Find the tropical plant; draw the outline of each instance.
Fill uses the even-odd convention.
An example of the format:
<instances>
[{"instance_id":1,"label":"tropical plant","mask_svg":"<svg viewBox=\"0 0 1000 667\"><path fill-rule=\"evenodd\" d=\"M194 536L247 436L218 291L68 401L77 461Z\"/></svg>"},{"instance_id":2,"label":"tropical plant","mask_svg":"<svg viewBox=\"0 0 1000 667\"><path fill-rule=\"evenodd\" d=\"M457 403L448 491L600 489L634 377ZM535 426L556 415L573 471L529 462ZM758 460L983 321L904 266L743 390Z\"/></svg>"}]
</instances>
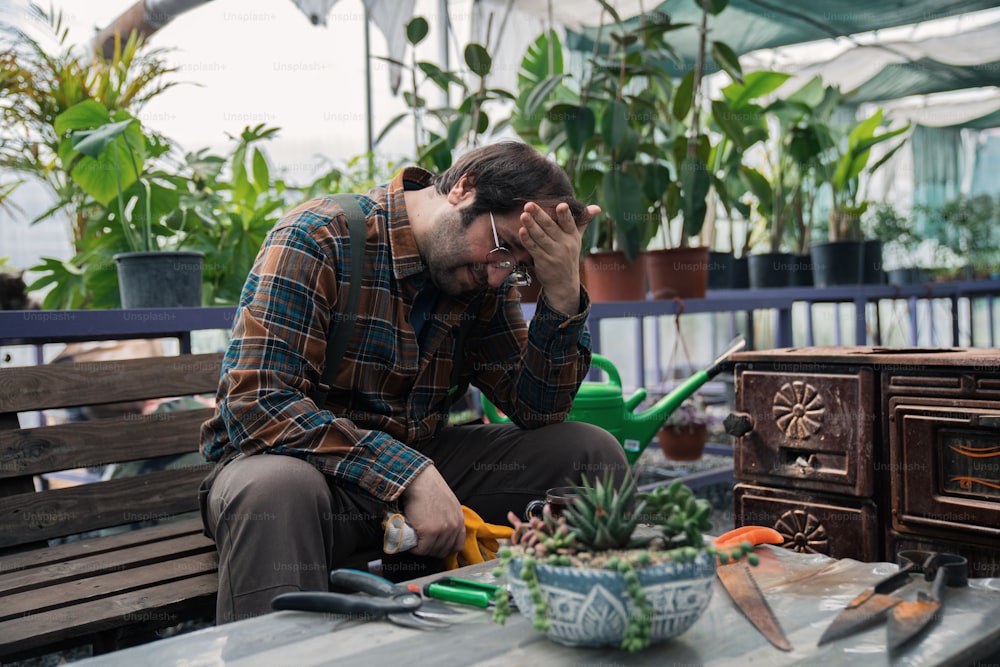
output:
<instances>
[{"instance_id":1,"label":"tropical plant","mask_svg":"<svg viewBox=\"0 0 1000 667\"><path fill-rule=\"evenodd\" d=\"M824 86L820 78L816 77L785 98L775 100L762 109L753 109L750 113L759 113L765 123L763 138L756 127L740 147L745 151L750 148L749 140L760 138L759 153L764 156L762 168L743 164L736 171L756 200L753 210L757 223L757 236L766 239L766 246L770 252L780 252L787 244L796 253L808 253L816 195L816 173L820 169L823 144L824 122L840 99L834 90ZM787 75L770 72L757 84L766 83L766 92L771 93L787 80ZM742 88L731 86L722 92L727 100L742 94ZM758 72L747 76L748 80L763 73Z\"/></svg>"},{"instance_id":2,"label":"tropical plant","mask_svg":"<svg viewBox=\"0 0 1000 667\"><path fill-rule=\"evenodd\" d=\"M711 200L717 196L727 209L740 208L738 192L730 193L731 184L741 184L729 178L740 158L737 146L751 133L737 112L723 102L713 106L718 123L702 109L702 77L708 55L741 86L743 73L732 49L722 42L708 40L707 18L726 9L727 0L695 1L703 10L699 53L694 67L676 81L670 64L679 61L670 44L669 32L688 25L673 23L668 15L658 10L624 21L606 1L598 0L612 21L606 28L611 46L603 49L600 32L582 77L568 73L563 64L562 46L554 31L542 35L530 46L521 63L517 98L510 126L524 139L555 155L572 179L579 196L601 203L602 213L587 230L583 251L619 249L631 260L657 236L662 247L685 246L701 234ZM719 141L712 138L709 127L725 137L735 131L734 141L719 150ZM740 105L750 103L758 88L753 86L750 97L733 99Z\"/></svg>"},{"instance_id":3,"label":"tropical plant","mask_svg":"<svg viewBox=\"0 0 1000 667\"><path fill-rule=\"evenodd\" d=\"M510 121L511 127L525 140L554 155L570 177L579 198L600 203L603 213L588 227L583 250L620 248L629 260L634 260L659 225L650 222L659 212L680 210L676 195L668 201L667 191L672 180L670 166L674 138L681 134L669 108L675 84L663 65L675 57L663 35L676 27L665 14L643 16L636 27L626 26L612 7L602 2L616 26L609 35L614 45L607 53L594 52L582 77L574 77L564 69L563 48L555 31L541 35L529 48L521 62L517 99Z\"/></svg>"},{"instance_id":4,"label":"tropical plant","mask_svg":"<svg viewBox=\"0 0 1000 667\"><path fill-rule=\"evenodd\" d=\"M492 59L485 45L473 42L466 44L463 50L464 63L467 69L466 73L443 69L434 62L416 60L416 48L429 34L429 24L423 17L414 17L406 25L406 36L411 48L411 64L388 58L381 59L408 71L411 87L402 94L408 110L390 120L375 140L376 145L405 118L412 117L415 163L440 172L450 167L454 153L464 147L473 147L490 129L490 119L486 108L494 102L513 100L513 94L503 89L488 87L487 82L492 66ZM430 107L421 90L425 82L431 82L448 99L452 86L456 86L462 99L457 106L446 104L440 107ZM463 75L471 75L472 84L467 83Z\"/></svg>"},{"instance_id":5,"label":"tropical plant","mask_svg":"<svg viewBox=\"0 0 1000 667\"><path fill-rule=\"evenodd\" d=\"M870 236L883 241L883 254L886 266L893 265L899 268L913 268L917 266L918 249L923 240L914 228L912 219L901 212L892 203L884 203L869 211L871 220Z\"/></svg>"},{"instance_id":6,"label":"tropical plant","mask_svg":"<svg viewBox=\"0 0 1000 667\"><path fill-rule=\"evenodd\" d=\"M882 155L879 159L870 165L871 149L876 145L907 133L911 125L882 131L883 111L879 109L870 116L844 128L830 127L828 143L829 149L825 152L829 157L823 164L823 176L831 191L833 207L829 215L829 241L862 238L861 219L870 203L862 194L862 176L868 178L892 158L905 143L905 138L899 141Z\"/></svg>"},{"instance_id":7,"label":"tropical plant","mask_svg":"<svg viewBox=\"0 0 1000 667\"><path fill-rule=\"evenodd\" d=\"M942 264L956 265L976 277L987 277L996 272L1000 266L1000 206L996 197L984 194L976 196L962 196L951 199L936 207L923 207L922 212L925 219L925 235L937 243L939 258Z\"/></svg>"},{"instance_id":8,"label":"tropical plant","mask_svg":"<svg viewBox=\"0 0 1000 667\"><path fill-rule=\"evenodd\" d=\"M706 500L696 498L691 490L679 480L649 492L640 492L631 478L616 486L609 475L593 481L585 479L573 503L555 517L548 505L541 515L523 523L513 512L507 516L514 528L510 546L499 550L500 561L494 575L501 578L510 576L515 561L519 568L517 577L527 584L533 603L535 628L543 632L549 629L549 610L535 570L541 565L571 568L607 570L622 574L635 613L630 614L621 647L631 651L640 650L650 644L650 625L654 610L640 583L637 570L662 562L693 562L702 552L709 552L724 562L741 558L750 551L750 544L722 550L704 543L703 534L711 528L712 505ZM499 595L494 619L502 624L511 613L505 595ZM656 526L655 534L640 539L634 534L640 523ZM752 553L748 558L755 563Z\"/></svg>"},{"instance_id":9,"label":"tropical plant","mask_svg":"<svg viewBox=\"0 0 1000 667\"><path fill-rule=\"evenodd\" d=\"M6 195L26 179L38 180L49 190L55 203L32 222L58 215L66 215L72 241L77 252L81 251L92 216L100 216L102 208L70 175L62 162L60 151L65 150L67 139L55 119L83 101L99 105L110 118L127 110L133 112L177 83L166 79L175 71L166 65L163 50L142 48L142 42L135 36L117 44L111 59L95 58L70 44L62 12L51 12L31 4L32 25L43 25L45 36L38 38L15 26L4 24L0 30L4 50L0 56L0 112L5 130L0 147L1 191Z\"/></svg>"}]
</instances>

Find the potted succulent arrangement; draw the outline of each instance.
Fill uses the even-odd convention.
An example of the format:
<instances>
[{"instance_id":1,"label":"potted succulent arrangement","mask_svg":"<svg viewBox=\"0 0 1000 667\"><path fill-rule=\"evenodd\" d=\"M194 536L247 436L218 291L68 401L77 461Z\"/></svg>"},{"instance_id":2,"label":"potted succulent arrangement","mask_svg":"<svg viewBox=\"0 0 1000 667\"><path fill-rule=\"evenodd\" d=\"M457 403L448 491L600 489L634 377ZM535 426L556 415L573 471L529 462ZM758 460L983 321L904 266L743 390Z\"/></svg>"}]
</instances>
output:
<instances>
[{"instance_id":1,"label":"potted succulent arrangement","mask_svg":"<svg viewBox=\"0 0 1000 667\"><path fill-rule=\"evenodd\" d=\"M629 651L637 651L680 634L692 626L708 606L717 564L747 556L750 564L757 564L749 543L719 548L704 542L704 533L711 528L711 503L697 497L679 480L645 493L639 492L634 479L628 478L617 489L609 476L591 482L585 478L572 503L555 515L548 504L540 515L524 522L512 513L507 516L514 528L510 546L501 548L496 576L507 580L517 608L533 621L533 626L556 642L571 646L616 646ZM501 624L511 615L506 595L498 595L494 619ZM653 526L648 537L638 537L636 532L641 523Z\"/></svg>"}]
</instances>

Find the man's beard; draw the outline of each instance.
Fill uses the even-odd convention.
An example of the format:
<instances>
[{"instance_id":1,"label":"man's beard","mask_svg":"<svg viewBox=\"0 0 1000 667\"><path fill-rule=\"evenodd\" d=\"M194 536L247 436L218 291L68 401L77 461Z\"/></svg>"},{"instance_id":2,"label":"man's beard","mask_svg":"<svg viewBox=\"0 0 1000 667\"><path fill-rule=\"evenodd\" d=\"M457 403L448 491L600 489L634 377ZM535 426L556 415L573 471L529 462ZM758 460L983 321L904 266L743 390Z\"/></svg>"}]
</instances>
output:
<instances>
[{"instance_id":1,"label":"man's beard","mask_svg":"<svg viewBox=\"0 0 1000 667\"><path fill-rule=\"evenodd\" d=\"M468 252L468 231L473 217L465 214L466 208L459 212L454 212L438 222L430 236L425 241L427 246L423 253L432 281L444 293L453 296L481 290L486 287L486 267L482 262L472 264L472 271L477 284L469 286L469 262L455 263L455 257L465 257Z\"/></svg>"}]
</instances>

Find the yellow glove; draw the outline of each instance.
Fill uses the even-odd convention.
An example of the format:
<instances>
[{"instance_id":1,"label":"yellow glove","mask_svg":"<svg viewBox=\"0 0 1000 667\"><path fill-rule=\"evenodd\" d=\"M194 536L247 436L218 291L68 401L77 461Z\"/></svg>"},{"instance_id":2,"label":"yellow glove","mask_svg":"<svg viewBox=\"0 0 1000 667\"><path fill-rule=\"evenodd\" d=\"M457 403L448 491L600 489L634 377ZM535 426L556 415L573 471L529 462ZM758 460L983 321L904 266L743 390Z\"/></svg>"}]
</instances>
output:
<instances>
[{"instance_id":1,"label":"yellow glove","mask_svg":"<svg viewBox=\"0 0 1000 667\"><path fill-rule=\"evenodd\" d=\"M461 551L455 553L445 558L445 569L455 569L459 567L495 559L499 546L498 540L509 538L513 532L512 527L487 524L471 509L463 505L462 508L465 519L466 533L465 543Z\"/></svg>"}]
</instances>

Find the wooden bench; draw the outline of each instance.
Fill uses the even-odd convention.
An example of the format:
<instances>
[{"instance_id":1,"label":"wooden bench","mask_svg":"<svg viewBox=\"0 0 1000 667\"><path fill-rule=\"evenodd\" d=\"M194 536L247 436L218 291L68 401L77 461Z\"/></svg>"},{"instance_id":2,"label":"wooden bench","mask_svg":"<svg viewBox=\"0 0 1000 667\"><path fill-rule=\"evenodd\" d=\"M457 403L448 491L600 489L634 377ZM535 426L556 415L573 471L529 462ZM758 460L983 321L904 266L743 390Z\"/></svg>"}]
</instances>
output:
<instances>
[{"instance_id":1,"label":"wooden bench","mask_svg":"<svg viewBox=\"0 0 1000 667\"><path fill-rule=\"evenodd\" d=\"M187 355L112 361L68 363L0 369L0 599L0 658L16 659L89 643L97 653L153 639L156 632L192 619L213 620L217 585L217 558L214 543L202 534L196 490L211 466L189 456L183 465L153 466L155 471L60 488L45 488L41 475L70 469L93 468L164 457L163 463L197 452L200 425L212 412L206 407L144 414L133 408L132 412L62 424L22 427L18 416L38 411L90 406L109 406L167 398L215 394L222 354Z\"/></svg>"}]
</instances>

